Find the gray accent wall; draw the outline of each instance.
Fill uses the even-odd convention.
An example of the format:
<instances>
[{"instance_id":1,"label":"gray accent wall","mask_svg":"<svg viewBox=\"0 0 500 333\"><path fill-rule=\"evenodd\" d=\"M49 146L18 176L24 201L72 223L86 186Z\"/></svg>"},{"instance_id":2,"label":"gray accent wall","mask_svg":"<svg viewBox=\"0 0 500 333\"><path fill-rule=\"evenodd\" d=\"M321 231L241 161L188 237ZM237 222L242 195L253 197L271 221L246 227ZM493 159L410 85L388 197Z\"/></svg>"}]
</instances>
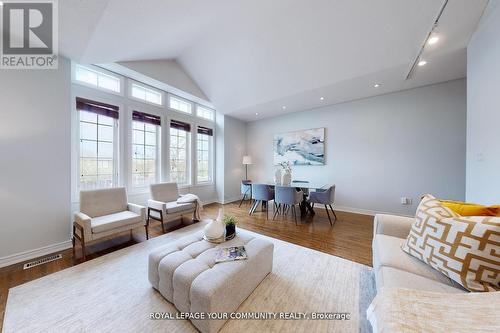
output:
<instances>
[{"instance_id":1,"label":"gray accent wall","mask_svg":"<svg viewBox=\"0 0 500 333\"><path fill-rule=\"evenodd\" d=\"M468 79L467 102L467 185L466 196L468 201L484 204L500 204L500 71L500 0L491 0L475 33L468 47L468 66L467 71Z\"/></svg>"},{"instance_id":2,"label":"gray accent wall","mask_svg":"<svg viewBox=\"0 0 500 333\"><path fill-rule=\"evenodd\" d=\"M461 79L448 82L325 107L247 123L246 136L248 154L252 156L254 164L250 168L250 178L255 181L273 180L275 167L273 163L273 134L282 132L321 127L326 127L326 166L293 166L293 178L337 185L336 195L337 207L342 210L367 213L384 212L413 215L422 194L431 193L441 198L465 200L466 108L466 79ZM402 196L414 199L412 205L401 205L400 201Z\"/></svg>"},{"instance_id":3,"label":"gray accent wall","mask_svg":"<svg viewBox=\"0 0 500 333\"><path fill-rule=\"evenodd\" d=\"M59 58L59 70L1 70L0 79L0 108L1 112L0 131L0 154L1 158L0 187L0 265L5 265L13 261L30 257L29 253L34 251L39 255L44 252L53 252L70 246L70 213L71 131L70 111L71 67L68 60Z\"/></svg>"}]
</instances>

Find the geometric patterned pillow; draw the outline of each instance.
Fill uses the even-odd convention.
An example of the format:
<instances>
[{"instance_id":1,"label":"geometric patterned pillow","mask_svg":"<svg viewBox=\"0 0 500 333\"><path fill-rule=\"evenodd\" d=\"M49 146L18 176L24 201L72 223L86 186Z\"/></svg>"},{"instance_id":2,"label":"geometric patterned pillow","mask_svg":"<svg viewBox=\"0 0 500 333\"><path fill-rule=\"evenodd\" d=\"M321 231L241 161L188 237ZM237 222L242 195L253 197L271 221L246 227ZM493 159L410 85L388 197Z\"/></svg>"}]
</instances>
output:
<instances>
[{"instance_id":1,"label":"geometric patterned pillow","mask_svg":"<svg viewBox=\"0 0 500 333\"><path fill-rule=\"evenodd\" d=\"M402 246L403 251L421 260L435 269L441 272L470 291L500 291L500 217L462 217L443 206L432 195L425 195L417 209L415 221L406 241Z\"/></svg>"}]
</instances>

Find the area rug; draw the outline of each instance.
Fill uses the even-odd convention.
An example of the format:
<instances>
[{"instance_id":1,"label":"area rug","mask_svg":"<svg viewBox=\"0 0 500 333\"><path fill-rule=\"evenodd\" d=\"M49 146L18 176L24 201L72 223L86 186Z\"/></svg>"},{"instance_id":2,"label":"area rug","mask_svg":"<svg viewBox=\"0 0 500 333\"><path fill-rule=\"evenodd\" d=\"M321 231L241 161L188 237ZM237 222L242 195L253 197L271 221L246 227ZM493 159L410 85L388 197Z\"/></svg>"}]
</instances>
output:
<instances>
[{"instance_id":1,"label":"area rug","mask_svg":"<svg viewBox=\"0 0 500 333\"><path fill-rule=\"evenodd\" d=\"M187 320L150 319L152 313L171 313L174 317L177 309L150 286L147 277L149 252L154 248L204 228L203 223L198 223L106 255L10 289L7 302L3 328L5 333L16 332L196 332L195 327ZM336 313L349 314L349 320L318 320L306 319L246 320L228 320L220 332L370 332L370 325L366 319L366 310L375 295L372 268L337 257L272 238L260 235L275 244L273 270L237 310L241 313L292 313L294 318L300 318L295 314L304 313L310 316L314 313Z\"/></svg>"}]
</instances>

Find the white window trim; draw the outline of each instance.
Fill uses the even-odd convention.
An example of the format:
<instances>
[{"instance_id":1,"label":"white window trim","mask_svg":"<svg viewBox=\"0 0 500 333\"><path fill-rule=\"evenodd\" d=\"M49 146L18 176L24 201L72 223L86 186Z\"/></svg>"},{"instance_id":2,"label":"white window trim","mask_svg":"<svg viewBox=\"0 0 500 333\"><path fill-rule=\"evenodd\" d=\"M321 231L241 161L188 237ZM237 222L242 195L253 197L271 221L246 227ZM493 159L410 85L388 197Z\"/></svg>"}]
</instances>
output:
<instances>
[{"instance_id":1,"label":"white window trim","mask_svg":"<svg viewBox=\"0 0 500 333\"><path fill-rule=\"evenodd\" d=\"M195 111L196 117L205 121L207 121L211 123L213 123L215 122L215 118L216 112L215 110L211 108L201 104L195 103ZM213 112L213 119L209 119L205 117L200 116L198 113L198 107L200 107L206 109L207 109Z\"/></svg>"},{"instance_id":2,"label":"white window trim","mask_svg":"<svg viewBox=\"0 0 500 333\"><path fill-rule=\"evenodd\" d=\"M141 194L149 192L149 185L138 186L134 186L133 181L132 173L133 145L133 119L132 117L133 111L137 111L159 116L161 117L162 115L150 109L144 108L139 108L129 107L127 118L127 124L129 124L127 127L127 140L128 144L127 155L127 186L130 194ZM163 171L162 164L164 163L162 158L163 144L162 140L163 136L163 119L161 119L162 123L158 128L157 133L156 165L156 182L160 182L163 177Z\"/></svg>"},{"instance_id":3,"label":"white window trim","mask_svg":"<svg viewBox=\"0 0 500 333\"><path fill-rule=\"evenodd\" d=\"M72 192L72 202L79 202L80 184L80 177L81 173L80 166L80 118L79 111L76 106L76 98L79 97L85 98L109 104L117 104L112 101L96 96L90 96L86 94L81 94L77 93L72 95L72 108L73 144L72 143L74 155L72 158ZM113 153L114 151L113 166L114 170L113 179L114 187L118 187L122 184L120 180L121 170L120 169L121 165L120 161L121 157L120 132L120 119L123 115L121 111L122 106L117 105L119 108L119 119L115 120L113 139Z\"/></svg>"},{"instance_id":4,"label":"white window trim","mask_svg":"<svg viewBox=\"0 0 500 333\"><path fill-rule=\"evenodd\" d=\"M141 82L135 81L130 79L128 80L127 89L127 94L128 98L135 101L157 107L162 108L167 104L165 103L167 94L163 91L156 88L150 86ZM160 93L161 97L161 104L157 104L149 101L138 98L132 95L132 88L134 84L141 87Z\"/></svg>"},{"instance_id":5,"label":"white window trim","mask_svg":"<svg viewBox=\"0 0 500 333\"><path fill-rule=\"evenodd\" d=\"M94 89L98 91L120 96L124 96L124 77L115 73L109 71L101 68L94 65L83 65L72 62L71 65L71 79L72 83ZM77 80L76 79L76 67L78 66L85 67L97 72L98 72L118 78L120 81L120 92L118 92L90 84Z\"/></svg>"},{"instance_id":6,"label":"white window trim","mask_svg":"<svg viewBox=\"0 0 500 333\"><path fill-rule=\"evenodd\" d=\"M212 127L200 124L196 124L196 136L198 135L197 131L198 125L212 129L213 135L209 141L209 181L198 181L198 159L197 157L198 151L197 147L198 143L197 136L196 141L194 148L195 153L194 160L196 161L194 170L195 180L195 185L201 185L199 186L210 185L214 185L214 176L215 174L214 169L215 153L214 149L215 145L215 131Z\"/></svg>"},{"instance_id":7,"label":"white window trim","mask_svg":"<svg viewBox=\"0 0 500 333\"><path fill-rule=\"evenodd\" d=\"M167 151L170 152L170 121L175 120L182 121L190 124L191 130L187 138L186 148L187 162L186 166L187 174L187 183L183 184L178 184L178 187L182 189L192 187L195 183L196 179L193 176L193 167L198 163L193 163L193 154L192 156L193 148L193 129L194 123L185 119L180 118L174 116L174 117L167 117L168 135L168 141ZM168 181L172 181L170 173L170 153L168 153L168 163L167 175ZM187 113L180 112L181 114L188 115Z\"/></svg>"},{"instance_id":8,"label":"white window trim","mask_svg":"<svg viewBox=\"0 0 500 333\"><path fill-rule=\"evenodd\" d=\"M182 189L213 186L216 184L216 134L215 123L217 116L216 110L201 103L196 102L162 89L156 89L162 92L162 106L131 97L128 90L133 82L150 87L146 83L113 73L96 66L88 65L83 66L108 74L120 77L120 94L109 90L86 84L74 80L75 70L75 63L72 61L72 83L71 88L72 100L71 104L72 150L71 168L72 172L72 203L76 205L79 201L79 159L80 155L79 130L79 119L75 101L76 97L80 97L119 106L119 117L115 131L114 149L115 153L115 168L116 180L114 180L115 186L126 186L130 195L142 195L148 192L147 186L140 188L132 186L132 172L131 168L132 146L132 111L135 110L160 116L162 122L160 131L159 148L157 152L159 156L158 160L160 164L157 170L157 178L159 182L170 181L170 120L173 119L189 123L191 127L187 149L187 157L188 183L178 186ZM196 138L198 126L212 128L214 132L210 154L211 162L211 182L197 182L197 142ZM192 112L188 113L169 108L169 95L190 103ZM197 104L204 107L214 110L214 120L198 117L196 111Z\"/></svg>"},{"instance_id":9,"label":"white window trim","mask_svg":"<svg viewBox=\"0 0 500 333\"><path fill-rule=\"evenodd\" d=\"M167 97L167 101L165 105L168 111L170 111L187 116L192 117L196 117L196 111L195 107L196 107L195 103L189 100L174 94L168 92ZM178 99L185 102L189 104L191 104L191 112L189 113L178 110L170 107L170 98L172 97Z\"/></svg>"}]
</instances>

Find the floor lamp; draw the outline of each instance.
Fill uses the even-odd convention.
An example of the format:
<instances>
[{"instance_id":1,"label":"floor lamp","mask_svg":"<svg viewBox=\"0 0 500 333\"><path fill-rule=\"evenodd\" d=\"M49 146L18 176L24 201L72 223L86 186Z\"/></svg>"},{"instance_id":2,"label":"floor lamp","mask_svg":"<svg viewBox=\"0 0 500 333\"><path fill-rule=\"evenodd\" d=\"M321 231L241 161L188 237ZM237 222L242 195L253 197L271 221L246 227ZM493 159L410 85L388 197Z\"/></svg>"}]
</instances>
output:
<instances>
[{"instance_id":1,"label":"floor lamp","mask_svg":"<svg viewBox=\"0 0 500 333\"><path fill-rule=\"evenodd\" d=\"M242 164L245 165L245 180L248 180L248 165L250 165L252 164L252 160L251 156L246 155L242 157L244 158L243 159Z\"/></svg>"}]
</instances>

